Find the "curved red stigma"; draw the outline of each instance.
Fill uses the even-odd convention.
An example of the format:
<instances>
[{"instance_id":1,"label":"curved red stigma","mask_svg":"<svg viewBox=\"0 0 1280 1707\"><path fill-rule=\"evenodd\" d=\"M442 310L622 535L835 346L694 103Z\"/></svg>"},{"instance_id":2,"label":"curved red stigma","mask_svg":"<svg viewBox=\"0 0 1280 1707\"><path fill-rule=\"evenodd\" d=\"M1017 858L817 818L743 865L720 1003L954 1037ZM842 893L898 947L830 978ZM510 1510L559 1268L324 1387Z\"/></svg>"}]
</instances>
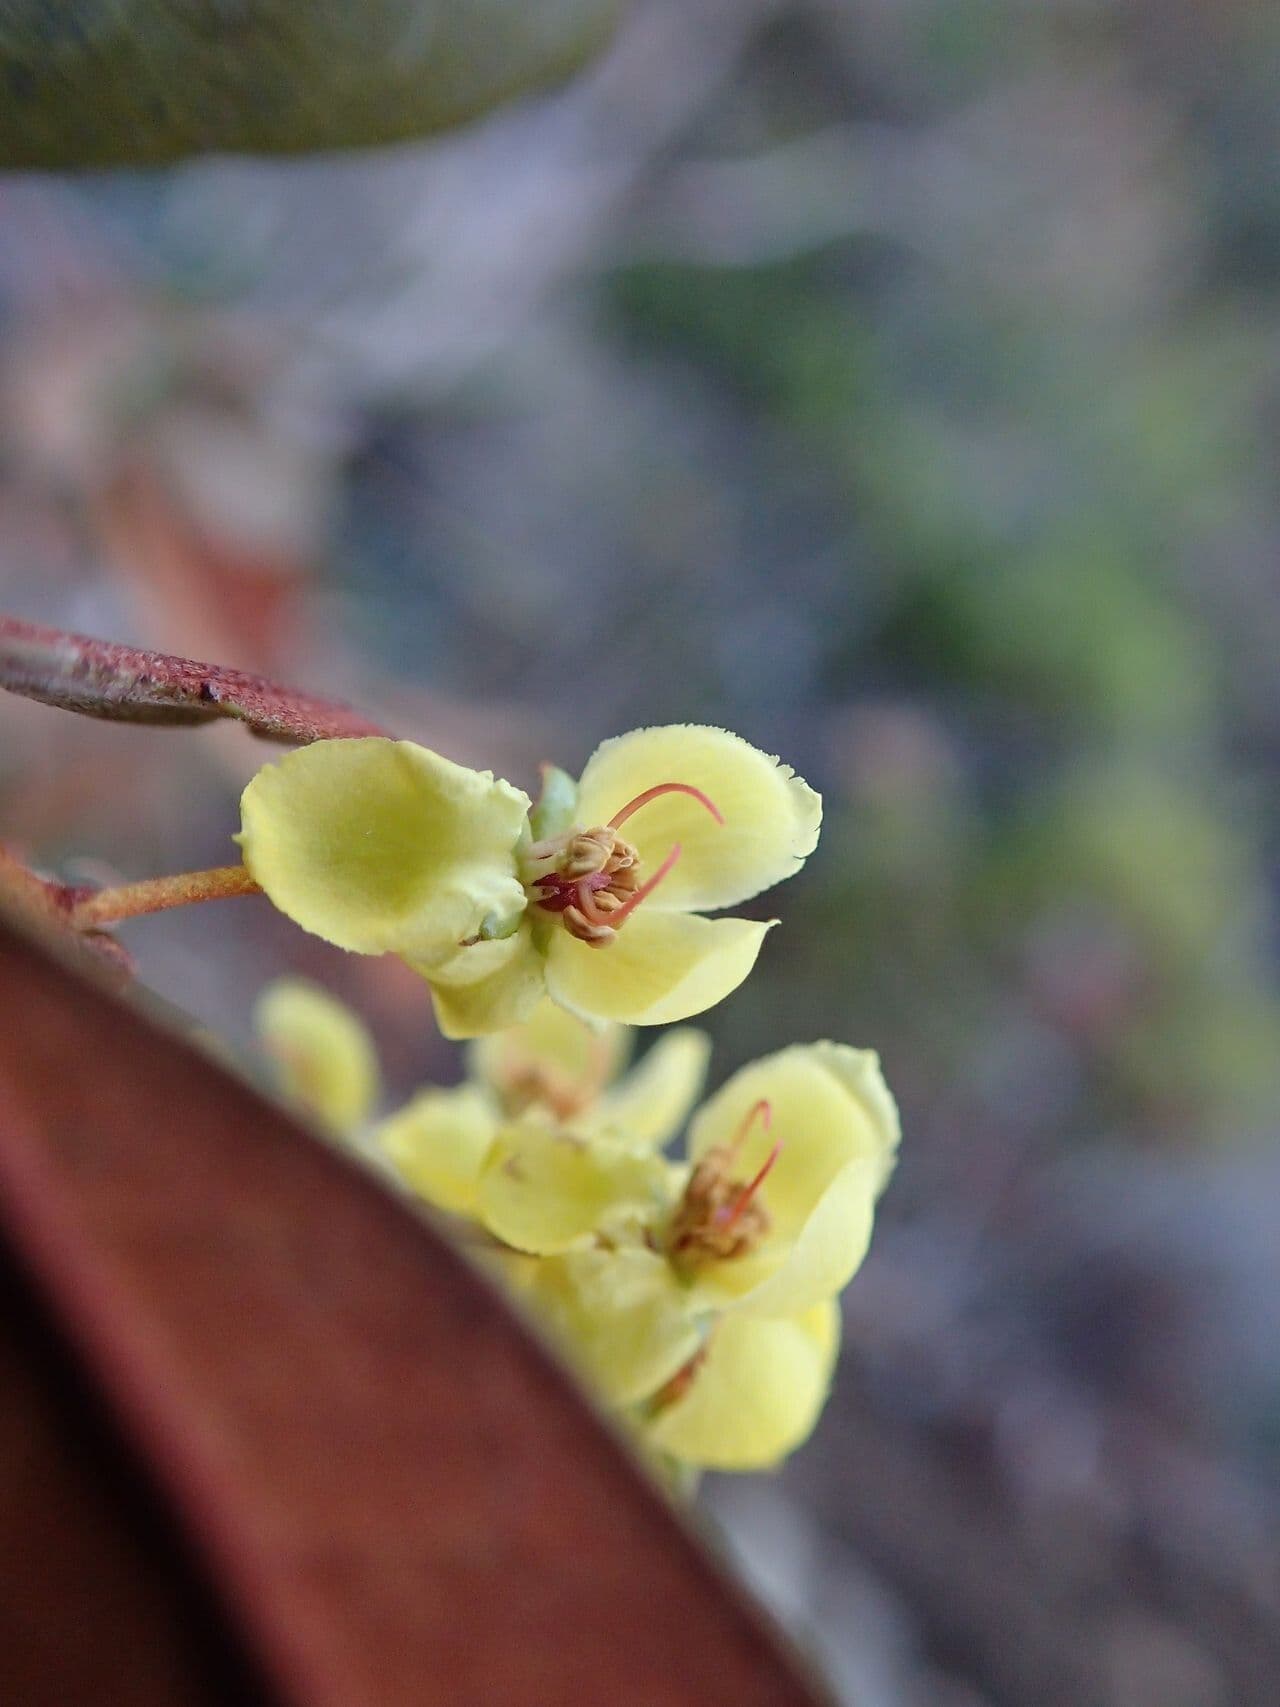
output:
<instances>
[{"instance_id":1,"label":"curved red stigma","mask_svg":"<svg viewBox=\"0 0 1280 1707\"><path fill-rule=\"evenodd\" d=\"M772 1148L762 1166L729 1207L717 1213L717 1224L723 1229L731 1228L747 1207L776 1163L782 1148L782 1142L780 1139Z\"/></svg>"},{"instance_id":2,"label":"curved red stigma","mask_svg":"<svg viewBox=\"0 0 1280 1707\"><path fill-rule=\"evenodd\" d=\"M636 812L655 799L670 793L682 793L698 801L721 827L725 821L723 815L713 801L702 791L692 785L679 782L666 782L647 789L628 802L609 822L609 827L616 830Z\"/></svg>"},{"instance_id":3,"label":"curved red stigma","mask_svg":"<svg viewBox=\"0 0 1280 1707\"><path fill-rule=\"evenodd\" d=\"M773 1114L771 1101L762 1098L753 1104L740 1124L734 1136L726 1147L726 1153L730 1159L734 1158L742 1149L753 1125L759 1118L766 1132L771 1129Z\"/></svg>"}]
</instances>

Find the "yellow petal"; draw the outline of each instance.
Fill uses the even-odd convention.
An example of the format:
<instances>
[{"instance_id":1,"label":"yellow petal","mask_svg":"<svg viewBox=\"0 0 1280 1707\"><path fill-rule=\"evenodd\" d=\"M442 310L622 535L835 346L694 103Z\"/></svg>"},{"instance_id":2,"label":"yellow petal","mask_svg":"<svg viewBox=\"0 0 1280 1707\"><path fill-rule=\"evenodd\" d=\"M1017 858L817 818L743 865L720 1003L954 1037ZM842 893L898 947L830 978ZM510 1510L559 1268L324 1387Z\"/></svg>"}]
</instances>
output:
<instances>
[{"instance_id":1,"label":"yellow petal","mask_svg":"<svg viewBox=\"0 0 1280 1707\"><path fill-rule=\"evenodd\" d=\"M425 963L447 956L485 924L517 917L526 901L517 877L514 850L526 822L528 797L506 783L454 764L411 742L364 738L316 742L259 771L243 793L241 843L245 865L273 903L303 928L343 948L364 953L396 952Z\"/></svg>"},{"instance_id":2,"label":"yellow petal","mask_svg":"<svg viewBox=\"0 0 1280 1707\"><path fill-rule=\"evenodd\" d=\"M630 1038L624 1029L615 1025L596 1030L549 1000L542 1000L528 1021L476 1040L468 1052L470 1076L489 1086L510 1114L541 1104L562 1115L593 1102L617 1074L629 1050Z\"/></svg>"},{"instance_id":3,"label":"yellow petal","mask_svg":"<svg viewBox=\"0 0 1280 1707\"><path fill-rule=\"evenodd\" d=\"M714 802L725 820L722 826L694 799L684 794L667 794L640 808L620 829L641 855L642 873L654 871L676 842L682 847L680 858L646 904L662 910L705 910L733 906L797 872L816 845L821 819L821 799L789 767L727 731L693 724L642 729L604 742L590 758L580 780L577 816L584 828L606 823L640 793L668 781L696 786Z\"/></svg>"},{"instance_id":4,"label":"yellow petal","mask_svg":"<svg viewBox=\"0 0 1280 1707\"><path fill-rule=\"evenodd\" d=\"M452 1040L472 1038L516 1026L527 1020L543 999L545 988L545 962L534 946L532 930L526 920L515 935L502 939L476 943L431 966L411 961L430 983L437 1024L443 1035Z\"/></svg>"},{"instance_id":5,"label":"yellow petal","mask_svg":"<svg viewBox=\"0 0 1280 1707\"><path fill-rule=\"evenodd\" d=\"M593 1129L620 1131L634 1142L660 1148L682 1128L703 1087L710 1051L710 1038L695 1028L680 1028L660 1036L637 1065L614 1089L606 1093L589 1115Z\"/></svg>"},{"instance_id":6,"label":"yellow petal","mask_svg":"<svg viewBox=\"0 0 1280 1707\"><path fill-rule=\"evenodd\" d=\"M497 1130L497 1118L488 1097L476 1087L464 1086L453 1089L423 1091L376 1129L373 1143L408 1187L423 1199L451 1213L468 1214L475 1208L481 1173Z\"/></svg>"},{"instance_id":7,"label":"yellow petal","mask_svg":"<svg viewBox=\"0 0 1280 1707\"><path fill-rule=\"evenodd\" d=\"M733 918L710 920L694 915L652 912L646 901L618 932L614 941L602 947L592 947L557 929L548 941L546 983L551 998L583 1018L612 1020L635 1025L664 1024L682 1020L710 1008L734 990L748 976L771 924Z\"/></svg>"},{"instance_id":8,"label":"yellow petal","mask_svg":"<svg viewBox=\"0 0 1280 1707\"><path fill-rule=\"evenodd\" d=\"M684 1306L682 1291L666 1261L643 1246L612 1250L589 1249L543 1260L524 1298L569 1361L607 1404L628 1405L646 1397L671 1378L700 1349L700 1331Z\"/></svg>"},{"instance_id":9,"label":"yellow petal","mask_svg":"<svg viewBox=\"0 0 1280 1707\"><path fill-rule=\"evenodd\" d=\"M486 1159L476 1209L486 1227L503 1242L519 1250L541 1255L559 1253L624 1217L652 1213L665 1185L665 1173L659 1161L605 1140L589 1141L559 1129L528 1123L505 1126Z\"/></svg>"},{"instance_id":10,"label":"yellow petal","mask_svg":"<svg viewBox=\"0 0 1280 1707\"><path fill-rule=\"evenodd\" d=\"M834 1176L793 1240L785 1245L785 1254L779 1266L750 1288L738 1291L733 1307L753 1315L777 1317L788 1316L835 1297L853 1277L865 1257L870 1242L879 1175L875 1164L865 1158L847 1162ZM731 1276L733 1262L724 1262L707 1267L704 1285L696 1282L694 1291L705 1299L715 1292L717 1280Z\"/></svg>"},{"instance_id":11,"label":"yellow petal","mask_svg":"<svg viewBox=\"0 0 1280 1707\"><path fill-rule=\"evenodd\" d=\"M771 1220L774 1237L795 1238L840 1168L854 1159L866 1163L877 1182L882 1181L897 1143L897 1113L873 1054L830 1043L793 1046L744 1067L703 1107L690 1129L689 1154L695 1161L714 1145L732 1145L757 1103L769 1103L771 1123L755 1118L735 1156L734 1174L750 1180L776 1144L779 1153L758 1194Z\"/></svg>"},{"instance_id":12,"label":"yellow petal","mask_svg":"<svg viewBox=\"0 0 1280 1707\"><path fill-rule=\"evenodd\" d=\"M882 1190L893 1171L901 1138L899 1111L895 1100L884 1079L878 1052L822 1040L809 1046L815 1059L845 1086L850 1095L867 1116L874 1134L880 1161L878 1190Z\"/></svg>"},{"instance_id":13,"label":"yellow petal","mask_svg":"<svg viewBox=\"0 0 1280 1707\"><path fill-rule=\"evenodd\" d=\"M721 1470L765 1469L779 1461L809 1437L825 1402L839 1344L840 1314L830 1301L798 1315L777 1320L731 1315L714 1323L704 1361L698 1366L684 1395L660 1410L644 1427L651 1445L683 1462Z\"/></svg>"},{"instance_id":14,"label":"yellow petal","mask_svg":"<svg viewBox=\"0 0 1280 1707\"><path fill-rule=\"evenodd\" d=\"M366 1028L351 1010L319 987L301 979L279 979L264 990L254 1009L254 1030L272 1060L285 1098L339 1133L353 1133L370 1118L379 1096L379 1069L373 1042Z\"/></svg>"}]
</instances>

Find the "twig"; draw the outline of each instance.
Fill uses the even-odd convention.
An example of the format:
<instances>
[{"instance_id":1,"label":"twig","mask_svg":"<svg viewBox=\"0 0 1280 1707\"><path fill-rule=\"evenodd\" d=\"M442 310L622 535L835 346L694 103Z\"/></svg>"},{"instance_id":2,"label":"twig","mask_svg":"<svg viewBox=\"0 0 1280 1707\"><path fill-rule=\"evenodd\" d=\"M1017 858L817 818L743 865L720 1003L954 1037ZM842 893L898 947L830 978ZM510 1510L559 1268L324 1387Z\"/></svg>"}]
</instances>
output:
<instances>
[{"instance_id":1,"label":"twig","mask_svg":"<svg viewBox=\"0 0 1280 1707\"><path fill-rule=\"evenodd\" d=\"M323 739L386 734L383 729L344 704L315 697L236 670L112 643L0 615L0 688L49 704L96 718L162 725L191 725L229 717L243 722L253 733L267 740L304 744Z\"/></svg>"}]
</instances>

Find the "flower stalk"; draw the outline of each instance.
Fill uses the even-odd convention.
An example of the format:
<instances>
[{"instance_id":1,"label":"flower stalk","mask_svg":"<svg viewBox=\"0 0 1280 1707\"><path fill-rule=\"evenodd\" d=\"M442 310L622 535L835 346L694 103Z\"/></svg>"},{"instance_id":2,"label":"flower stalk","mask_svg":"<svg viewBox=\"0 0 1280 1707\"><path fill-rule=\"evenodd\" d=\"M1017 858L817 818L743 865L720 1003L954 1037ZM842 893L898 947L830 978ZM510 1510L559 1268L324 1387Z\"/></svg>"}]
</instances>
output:
<instances>
[{"instance_id":1,"label":"flower stalk","mask_svg":"<svg viewBox=\"0 0 1280 1707\"><path fill-rule=\"evenodd\" d=\"M127 919L191 904L260 892L259 886L242 864L153 878L125 885L95 889L41 877L11 851L0 844L0 891L19 909L80 933L93 933Z\"/></svg>"},{"instance_id":2,"label":"flower stalk","mask_svg":"<svg viewBox=\"0 0 1280 1707\"><path fill-rule=\"evenodd\" d=\"M93 930L131 918L188 905L261 892L259 886L242 864L142 880L130 884L83 893L70 906L68 916L71 926L78 930Z\"/></svg>"}]
</instances>

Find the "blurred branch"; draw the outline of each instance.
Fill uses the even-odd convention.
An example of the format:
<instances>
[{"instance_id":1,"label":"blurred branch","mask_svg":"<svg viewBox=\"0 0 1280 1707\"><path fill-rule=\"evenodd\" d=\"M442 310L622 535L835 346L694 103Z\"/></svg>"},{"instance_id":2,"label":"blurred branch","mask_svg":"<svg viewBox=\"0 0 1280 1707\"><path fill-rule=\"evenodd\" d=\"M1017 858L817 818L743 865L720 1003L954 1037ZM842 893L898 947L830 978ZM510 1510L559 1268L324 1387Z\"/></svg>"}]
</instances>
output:
<instances>
[{"instance_id":1,"label":"blurred branch","mask_svg":"<svg viewBox=\"0 0 1280 1707\"><path fill-rule=\"evenodd\" d=\"M0 615L0 688L89 717L156 725L192 725L220 718L235 718L263 739L304 744L320 739L385 734L380 727L343 704L314 697L243 672L151 651L139 650Z\"/></svg>"}]
</instances>

